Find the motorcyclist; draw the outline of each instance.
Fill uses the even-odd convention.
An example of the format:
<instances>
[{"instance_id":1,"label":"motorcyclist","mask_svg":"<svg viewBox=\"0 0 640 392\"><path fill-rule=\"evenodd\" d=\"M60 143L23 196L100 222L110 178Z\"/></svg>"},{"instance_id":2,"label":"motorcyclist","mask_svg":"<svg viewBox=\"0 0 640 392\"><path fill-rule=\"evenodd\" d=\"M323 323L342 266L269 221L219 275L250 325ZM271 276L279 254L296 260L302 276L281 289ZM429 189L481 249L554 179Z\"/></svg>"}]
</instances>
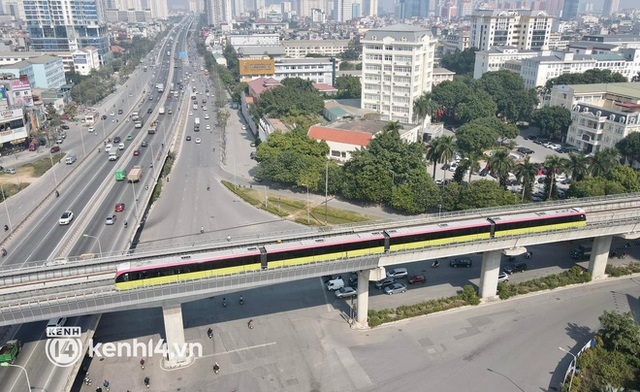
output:
<instances>
[{"instance_id":1,"label":"motorcyclist","mask_svg":"<svg viewBox=\"0 0 640 392\"><path fill-rule=\"evenodd\" d=\"M126 229L128 227L128 223L125 219L124 226Z\"/></svg>"},{"instance_id":2,"label":"motorcyclist","mask_svg":"<svg viewBox=\"0 0 640 392\"><path fill-rule=\"evenodd\" d=\"M9 230L9 227L6 223L4 226L4 230L5 232Z\"/></svg>"},{"instance_id":3,"label":"motorcyclist","mask_svg":"<svg viewBox=\"0 0 640 392\"><path fill-rule=\"evenodd\" d=\"M208 337L211 339L213 336L213 332L212 328L209 328L207 332Z\"/></svg>"},{"instance_id":4,"label":"motorcyclist","mask_svg":"<svg viewBox=\"0 0 640 392\"><path fill-rule=\"evenodd\" d=\"M58 190L56 190L55 193L56 198L60 196L58 195L60 195Z\"/></svg>"},{"instance_id":5,"label":"motorcyclist","mask_svg":"<svg viewBox=\"0 0 640 392\"><path fill-rule=\"evenodd\" d=\"M219 372L220 368L219 364L216 362L213 367L214 372L217 374Z\"/></svg>"}]
</instances>

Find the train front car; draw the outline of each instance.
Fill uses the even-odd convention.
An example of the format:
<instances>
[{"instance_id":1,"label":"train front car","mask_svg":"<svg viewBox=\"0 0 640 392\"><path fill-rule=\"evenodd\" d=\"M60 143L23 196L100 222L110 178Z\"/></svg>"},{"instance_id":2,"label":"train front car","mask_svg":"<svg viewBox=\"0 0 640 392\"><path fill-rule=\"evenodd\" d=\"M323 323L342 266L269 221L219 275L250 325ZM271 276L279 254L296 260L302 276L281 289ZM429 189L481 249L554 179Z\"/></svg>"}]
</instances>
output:
<instances>
[{"instance_id":1,"label":"train front car","mask_svg":"<svg viewBox=\"0 0 640 392\"><path fill-rule=\"evenodd\" d=\"M172 256L161 258L152 258L147 260L125 263L118 266L115 285L118 290L127 290L155 285L168 284L191 280L205 279L217 276L258 271L261 270L261 253L258 247L253 246L246 248L239 248L216 250L211 252Z\"/></svg>"},{"instance_id":2,"label":"train front car","mask_svg":"<svg viewBox=\"0 0 640 392\"><path fill-rule=\"evenodd\" d=\"M568 209L556 210L501 216L488 218L494 225L492 233L492 237L496 238L507 236L520 235L535 232L541 232L574 228L578 228L586 226L586 215L585 211L579 208L572 208Z\"/></svg>"},{"instance_id":3,"label":"train front car","mask_svg":"<svg viewBox=\"0 0 640 392\"><path fill-rule=\"evenodd\" d=\"M363 256L384 253L385 245L385 235L381 232L365 232L361 233L331 236L288 242L264 245L267 255L268 267L269 269L341 259L351 257Z\"/></svg>"}]
</instances>

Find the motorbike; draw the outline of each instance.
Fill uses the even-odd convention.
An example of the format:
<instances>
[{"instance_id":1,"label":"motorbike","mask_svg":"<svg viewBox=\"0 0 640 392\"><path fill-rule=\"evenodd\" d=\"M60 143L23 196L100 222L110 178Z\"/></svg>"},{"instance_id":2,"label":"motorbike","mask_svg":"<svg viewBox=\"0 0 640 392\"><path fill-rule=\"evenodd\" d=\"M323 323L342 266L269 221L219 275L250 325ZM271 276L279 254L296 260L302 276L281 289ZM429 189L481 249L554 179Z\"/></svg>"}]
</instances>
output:
<instances>
[{"instance_id":1,"label":"motorbike","mask_svg":"<svg viewBox=\"0 0 640 392\"><path fill-rule=\"evenodd\" d=\"M223 307L225 307L226 309L227 305L226 298L223 298L223 303L222 301Z\"/></svg>"},{"instance_id":2,"label":"motorbike","mask_svg":"<svg viewBox=\"0 0 640 392\"><path fill-rule=\"evenodd\" d=\"M240 305L243 305L244 304L244 300L242 296L241 296L239 300Z\"/></svg>"},{"instance_id":3,"label":"motorbike","mask_svg":"<svg viewBox=\"0 0 640 392\"><path fill-rule=\"evenodd\" d=\"M213 336L213 331L210 327L207 332L208 337L210 340Z\"/></svg>"},{"instance_id":4,"label":"motorbike","mask_svg":"<svg viewBox=\"0 0 640 392\"><path fill-rule=\"evenodd\" d=\"M9 226L5 224L4 226L4 230L6 233L9 229Z\"/></svg>"},{"instance_id":5,"label":"motorbike","mask_svg":"<svg viewBox=\"0 0 640 392\"><path fill-rule=\"evenodd\" d=\"M220 367L218 363L216 362L213 367L214 373L217 374L219 373Z\"/></svg>"},{"instance_id":6,"label":"motorbike","mask_svg":"<svg viewBox=\"0 0 640 392\"><path fill-rule=\"evenodd\" d=\"M7 251L5 248L2 248L0 251L0 252L2 256L2 257L6 256L8 252Z\"/></svg>"},{"instance_id":7,"label":"motorbike","mask_svg":"<svg viewBox=\"0 0 640 392\"><path fill-rule=\"evenodd\" d=\"M431 266L432 268L436 268L439 267L439 262L440 261L436 260L432 262Z\"/></svg>"},{"instance_id":8,"label":"motorbike","mask_svg":"<svg viewBox=\"0 0 640 392\"><path fill-rule=\"evenodd\" d=\"M145 377L144 379L144 383L147 388L151 387L150 386L150 381L149 377Z\"/></svg>"}]
</instances>

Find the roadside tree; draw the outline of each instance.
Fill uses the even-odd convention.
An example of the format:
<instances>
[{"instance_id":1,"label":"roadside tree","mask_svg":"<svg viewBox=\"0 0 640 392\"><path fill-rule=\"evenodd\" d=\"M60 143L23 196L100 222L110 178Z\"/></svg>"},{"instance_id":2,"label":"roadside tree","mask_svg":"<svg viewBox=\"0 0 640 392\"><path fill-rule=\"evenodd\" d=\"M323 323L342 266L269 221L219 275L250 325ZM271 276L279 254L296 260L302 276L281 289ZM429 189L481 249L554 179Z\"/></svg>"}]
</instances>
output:
<instances>
[{"instance_id":1,"label":"roadside tree","mask_svg":"<svg viewBox=\"0 0 640 392\"><path fill-rule=\"evenodd\" d=\"M560 106L550 106L535 111L531 116L530 124L539 127L541 133L549 137L559 137L566 132L571 124L571 114L569 110Z\"/></svg>"}]
</instances>

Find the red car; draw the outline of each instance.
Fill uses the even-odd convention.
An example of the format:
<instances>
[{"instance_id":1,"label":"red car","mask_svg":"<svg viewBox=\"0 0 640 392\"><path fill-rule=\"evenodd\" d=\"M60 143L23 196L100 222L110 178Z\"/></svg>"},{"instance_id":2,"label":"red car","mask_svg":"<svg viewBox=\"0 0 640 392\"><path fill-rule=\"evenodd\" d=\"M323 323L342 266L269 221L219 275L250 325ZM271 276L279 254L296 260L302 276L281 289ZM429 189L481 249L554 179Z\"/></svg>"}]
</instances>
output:
<instances>
[{"instance_id":1,"label":"red car","mask_svg":"<svg viewBox=\"0 0 640 392\"><path fill-rule=\"evenodd\" d=\"M54 146L52 148L51 146L50 152L52 153L56 153L61 151L59 150L61 150L59 146Z\"/></svg>"},{"instance_id":2,"label":"red car","mask_svg":"<svg viewBox=\"0 0 640 392\"><path fill-rule=\"evenodd\" d=\"M410 284L425 283L426 281L426 276L422 275L416 275L414 276L408 280L409 285Z\"/></svg>"},{"instance_id":3,"label":"red car","mask_svg":"<svg viewBox=\"0 0 640 392\"><path fill-rule=\"evenodd\" d=\"M123 203L117 203L115 206L115 212L120 212L124 211L125 207L125 204Z\"/></svg>"},{"instance_id":4,"label":"red car","mask_svg":"<svg viewBox=\"0 0 640 392\"><path fill-rule=\"evenodd\" d=\"M138 156L140 155L140 151L138 150L134 150L133 152L133 156Z\"/></svg>"}]
</instances>

